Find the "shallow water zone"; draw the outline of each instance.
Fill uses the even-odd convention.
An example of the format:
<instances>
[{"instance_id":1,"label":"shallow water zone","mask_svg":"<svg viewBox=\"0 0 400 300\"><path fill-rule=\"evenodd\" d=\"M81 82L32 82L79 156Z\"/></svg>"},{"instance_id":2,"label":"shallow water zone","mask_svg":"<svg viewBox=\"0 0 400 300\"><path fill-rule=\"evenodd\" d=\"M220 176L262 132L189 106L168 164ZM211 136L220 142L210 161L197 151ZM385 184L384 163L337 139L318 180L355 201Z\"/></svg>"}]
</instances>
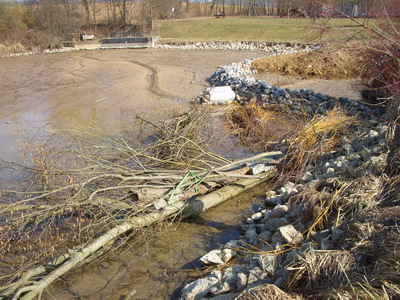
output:
<instances>
[{"instance_id":1,"label":"shallow water zone","mask_svg":"<svg viewBox=\"0 0 400 300\"><path fill-rule=\"evenodd\" d=\"M37 139L43 128L52 133L52 127L81 134L94 129L100 129L106 134L114 135L130 127L132 120L138 115L151 121L156 122L187 110L189 101L207 85L205 80L218 66L265 54L259 52L136 50L107 50L105 51L77 52L4 58L0 59L0 127L0 159L19 161L19 148L27 138ZM46 299L125 299L130 293L134 299L162 299L175 297L177 289L185 282L188 272L178 270L191 269L199 265L194 260L216 245L227 242L239 234L236 226L254 199L250 196L246 201L241 196L203 216L177 225L156 228L146 232L117 254L78 270L66 276L64 283L60 282L49 288ZM3 173L0 186L4 186L5 178Z\"/></svg>"},{"instance_id":2,"label":"shallow water zone","mask_svg":"<svg viewBox=\"0 0 400 300\"><path fill-rule=\"evenodd\" d=\"M238 196L208 211L201 216L164 227L155 228L150 231L144 232L138 243L133 242L123 249L100 261L75 271L67 277L63 283L59 283L49 290L48 299L104 299L178 299L181 287L195 277L201 274L195 270L201 267L198 258L215 248L233 239L237 239L240 234L238 227L249 213L257 209L257 195L265 193L266 185L262 185L254 189Z\"/></svg>"}]
</instances>

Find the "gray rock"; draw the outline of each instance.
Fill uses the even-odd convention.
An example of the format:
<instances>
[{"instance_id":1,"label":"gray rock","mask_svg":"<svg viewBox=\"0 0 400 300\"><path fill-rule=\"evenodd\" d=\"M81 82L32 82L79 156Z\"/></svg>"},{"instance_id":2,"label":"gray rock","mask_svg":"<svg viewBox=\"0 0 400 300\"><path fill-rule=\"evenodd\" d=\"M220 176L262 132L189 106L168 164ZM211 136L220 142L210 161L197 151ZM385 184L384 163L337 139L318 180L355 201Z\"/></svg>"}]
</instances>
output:
<instances>
[{"instance_id":1,"label":"gray rock","mask_svg":"<svg viewBox=\"0 0 400 300\"><path fill-rule=\"evenodd\" d=\"M282 287L284 285L285 281L283 277L279 277L279 278L275 280L273 284L278 287Z\"/></svg>"},{"instance_id":2,"label":"gray rock","mask_svg":"<svg viewBox=\"0 0 400 300\"><path fill-rule=\"evenodd\" d=\"M256 224L256 230L258 234L259 234L267 230L267 228L265 224L261 223L262 224Z\"/></svg>"},{"instance_id":3,"label":"gray rock","mask_svg":"<svg viewBox=\"0 0 400 300\"><path fill-rule=\"evenodd\" d=\"M287 224L284 220L277 218L272 218L274 219L270 219L266 222L265 223L266 227L269 231L273 231L274 232L278 230L278 228L279 228L286 225Z\"/></svg>"},{"instance_id":4,"label":"gray rock","mask_svg":"<svg viewBox=\"0 0 400 300\"><path fill-rule=\"evenodd\" d=\"M335 169L330 167L329 169L328 167L326 172L327 174L331 174L335 173Z\"/></svg>"},{"instance_id":5,"label":"gray rock","mask_svg":"<svg viewBox=\"0 0 400 300\"><path fill-rule=\"evenodd\" d=\"M226 282L220 282L214 285L210 288L210 292L214 295L216 295L228 292L232 290L232 287Z\"/></svg>"},{"instance_id":6,"label":"gray rock","mask_svg":"<svg viewBox=\"0 0 400 300\"><path fill-rule=\"evenodd\" d=\"M262 242L262 241L267 242L270 240L271 236L271 232L266 230L266 231L261 232L258 236L257 239Z\"/></svg>"},{"instance_id":7,"label":"gray rock","mask_svg":"<svg viewBox=\"0 0 400 300\"><path fill-rule=\"evenodd\" d=\"M329 229L325 229L327 230L322 230L318 232L318 239L321 241L325 241L329 240L332 236L331 234L331 230Z\"/></svg>"},{"instance_id":8,"label":"gray rock","mask_svg":"<svg viewBox=\"0 0 400 300\"><path fill-rule=\"evenodd\" d=\"M252 220L256 221L260 220L263 216L264 215L260 212L256 212L258 213L253 214L251 217Z\"/></svg>"},{"instance_id":9,"label":"gray rock","mask_svg":"<svg viewBox=\"0 0 400 300\"><path fill-rule=\"evenodd\" d=\"M258 260L259 265L262 269L263 270L269 274L272 275L274 274L276 266L276 259L275 255L260 255L257 260Z\"/></svg>"},{"instance_id":10,"label":"gray rock","mask_svg":"<svg viewBox=\"0 0 400 300\"><path fill-rule=\"evenodd\" d=\"M293 225L288 225L278 228L278 231L277 231L281 236L287 243L296 243L302 240L303 238L302 234L293 227Z\"/></svg>"},{"instance_id":11,"label":"gray rock","mask_svg":"<svg viewBox=\"0 0 400 300\"><path fill-rule=\"evenodd\" d=\"M224 262L222 259L221 254L222 256L222 251L220 250L213 250L211 251L202 257L201 256L200 261L206 265L221 264L225 263Z\"/></svg>"},{"instance_id":12,"label":"gray rock","mask_svg":"<svg viewBox=\"0 0 400 300\"><path fill-rule=\"evenodd\" d=\"M245 234L248 230L252 229L256 230L256 224L242 224L239 226L239 230L241 234Z\"/></svg>"},{"instance_id":13,"label":"gray rock","mask_svg":"<svg viewBox=\"0 0 400 300\"><path fill-rule=\"evenodd\" d=\"M255 223L253 222L255 221L251 218L247 218L246 223L251 224Z\"/></svg>"},{"instance_id":14,"label":"gray rock","mask_svg":"<svg viewBox=\"0 0 400 300\"><path fill-rule=\"evenodd\" d=\"M260 283L269 283L270 281L268 273L264 272L261 268L254 268L249 271L249 277L248 275L247 285L252 285L255 283L259 284Z\"/></svg>"},{"instance_id":15,"label":"gray rock","mask_svg":"<svg viewBox=\"0 0 400 300\"><path fill-rule=\"evenodd\" d=\"M288 252L287 252L284 257L284 265L288 265L292 263L294 261L295 261L299 254L298 253L296 250L292 250Z\"/></svg>"},{"instance_id":16,"label":"gray rock","mask_svg":"<svg viewBox=\"0 0 400 300\"><path fill-rule=\"evenodd\" d=\"M237 274L237 279L236 286L238 290L242 290L246 288L248 277L246 274L241 272Z\"/></svg>"},{"instance_id":17,"label":"gray rock","mask_svg":"<svg viewBox=\"0 0 400 300\"><path fill-rule=\"evenodd\" d=\"M237 252L235 250L226 248L221 251L221 255L220 256L222 261L225 263L229 261L235 256L236 256Z\"/></svg>"},{"instance_id":18,"label":"gray rock","mask_svg":"<svg viewBox=\"0 0 400 300\"><path fill-rule=\"evenodd\" d=\"M212 287L217 284L219 283L218 279L210 276L208 277L198 279L191 283L185 286L182 290L180 299L183 300L188 300L199 299L204 296L210 293Z\"/></svg>"},{"instance_id":19,"label":"gray rock","mask_svg":"<svg viewBox=\"0 0 400 300\"><path fill-rule=\"evenodd\" d=\"M245 235L244 235L249 244L254 244L256 241L257 237L257 233L255 229L251 229L251 230L246 231Z\"/></svg>"},{"instance_id":20,"label":"gray rock","mask_svg":"<svg viewBox=\"0 0 400 300\"><path fill-rule=\"evenodd\" d=\"M288 212L288 208L289 209L287 205L276 205L272 211L271 210L268 216L270 218L278 218L284 215Z\"/></svg>"},{"instance_id":21,"label":"gray rock","mask_svg":"<svg viewBox=\"0 0 400 300\"><path fill-rule=\"evenodd\" d=\"M271 238L271 242L274 246L282 237L279 232L275 232L272 236ZM275 247L274 248L275 250Z\"/></svg>"},{"instance_id":22,"label":"gray rock","mask_svg":"<svg viewBox=\"0 0 400 300\"><path fill-rule=\"evenodd\" d=\"M209 276L214 277L218 279L218 281L221 281L222 279L222 272L217 270L213 270L210 274Z\"/></svg>"},{"instance_id":23,"label":"gray rock","mask_svg":"<svg viewBox=\"0 0 400 300\"><path fill-rule=\"evenodd\" d=\"M301 178L301 182L304 183L310 182L310 181L314 179L314 176L312 175L313 174L307 171Z\"/></svg>"},{"instance_id":24,"label":"gray rock","mask_svg":"<svg viewBox=\"0 0 400 300\"><path fill-rule=\"evenodd\" d=\"M282 197L277 196L273 196L271 197L266 197L264 202L266 206L274 206L278 204L282 204Z\"/></svg>"}]
</instances>

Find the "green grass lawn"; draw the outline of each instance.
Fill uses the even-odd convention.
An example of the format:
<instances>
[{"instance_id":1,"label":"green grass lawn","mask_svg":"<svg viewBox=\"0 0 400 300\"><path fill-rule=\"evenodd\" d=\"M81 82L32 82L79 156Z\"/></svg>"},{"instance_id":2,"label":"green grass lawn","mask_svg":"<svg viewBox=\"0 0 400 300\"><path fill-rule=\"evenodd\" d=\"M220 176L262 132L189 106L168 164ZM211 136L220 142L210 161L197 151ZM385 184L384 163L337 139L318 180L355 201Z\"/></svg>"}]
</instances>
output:
<instances>
[{"instance_id":1,"label":"green grass lawn","mask_svg":"<svg viewBox=\"0 0 400 300\"><path fill-rule=\"evenodd\" d=\"M315 22L311 19L264 18L232 17L228 17L225 19L219 19L212 17L199 18L171 20L160 20L155 23L157 33L164 39L178 42L179 41L258 41L281 42L343 42L348 40L361 31L360 27L356 27L350 20L344 19L331 19L327 27L323 26L324 18ZM322 38L317 37L323 27L325 33Z\"/></svg>"}]
</instances>

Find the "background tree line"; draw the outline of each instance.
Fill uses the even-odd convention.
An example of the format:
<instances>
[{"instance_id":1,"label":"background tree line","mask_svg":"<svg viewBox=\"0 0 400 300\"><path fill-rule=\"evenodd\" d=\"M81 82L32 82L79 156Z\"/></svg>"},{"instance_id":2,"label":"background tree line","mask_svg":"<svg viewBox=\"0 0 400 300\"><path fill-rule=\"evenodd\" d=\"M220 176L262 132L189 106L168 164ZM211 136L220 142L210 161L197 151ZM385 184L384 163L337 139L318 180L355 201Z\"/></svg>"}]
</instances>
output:
<instances>
[{"instance_id":1,"label":"background tree line","mask_svg":"<svg viewBox=\"0 0 400 300\"><path fill-rule=\"evenodd\" d=\"M55 47L63 40L67 40L78 36L79 32L88 32L93 33L99 37L112 35L126 24L125 28L136 24L144 31L152 31L153 19L169 19L206 16L211 16L219 12L231 16L270 16L293 17L320 17L331 16L335 11L329 11L315 0L44 0L0 1L0 44L8 46L13 45L37 48ZM381 9L381 0L323 0L323 2L349 14L354 14L356 6L359 13L373 12ZM397 3L398 0L389 0L385 3Z\"/></svg>"}]
</instances>

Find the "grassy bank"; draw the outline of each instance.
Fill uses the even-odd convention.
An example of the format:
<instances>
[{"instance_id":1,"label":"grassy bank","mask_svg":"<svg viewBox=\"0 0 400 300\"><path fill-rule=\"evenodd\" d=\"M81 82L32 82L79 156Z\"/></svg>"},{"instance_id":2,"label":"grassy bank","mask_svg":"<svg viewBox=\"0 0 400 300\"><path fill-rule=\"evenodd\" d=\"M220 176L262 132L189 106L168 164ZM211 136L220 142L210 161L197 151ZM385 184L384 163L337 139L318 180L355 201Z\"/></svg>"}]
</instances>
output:
<instances>
[{"instance_id":1,"label":"grassy bank","mask_svg":"<svg viewBox=\"0 0 400 300\"><path fill-rule=\"evenodd\" d=\"M311 19L293 19L270 17L257 18L239 17L229 17L225 19L218 19L211 17L171 20L160 20L155 23L157 33L161 36L163 40L178 41L252 41L291 42L344 42L359 35L360 27L355 27L351 21L346 19L332 19L328 26L324 26L325 19L317 20L315 22ZM319 37L323 27L324 34L323 37Z\"/></svg>"}]
</instances>

